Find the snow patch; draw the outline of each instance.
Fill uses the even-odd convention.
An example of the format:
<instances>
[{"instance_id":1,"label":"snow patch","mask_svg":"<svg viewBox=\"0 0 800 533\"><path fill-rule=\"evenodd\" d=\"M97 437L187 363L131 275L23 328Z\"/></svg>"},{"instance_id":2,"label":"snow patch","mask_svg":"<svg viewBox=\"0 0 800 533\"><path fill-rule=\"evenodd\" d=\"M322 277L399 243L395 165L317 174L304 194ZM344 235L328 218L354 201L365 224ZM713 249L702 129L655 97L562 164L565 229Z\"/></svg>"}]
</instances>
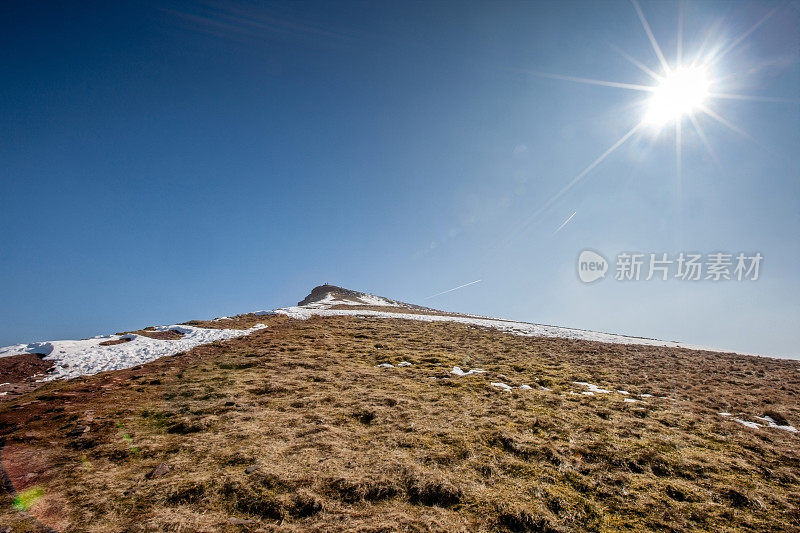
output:
<instances>
[{"instance_id":1,"label":"snow patch","mask_svg":"<svg viewBox=\"0 0 800 533\"><path fill-rule=\"evenodd\" d=\"M748 421L738 418L737 418L732 419L736 422L745 426L752 429L757 429L761 427L763 427L759 424L754 422Z\"/></svg>"},{"instance_id":2,"label":"snow patch","mask_svg":"<svg viewBox=\"0 0 800 533\"><path fill-rule=\"evenodd\" d=\"M161 340L135 334L99 336L90 339L76 340L65 340L14 345L0 348L0 358L22 353L32 353L45 354L44 360L53 361L54 365L52 372L40 381L74 378L83 375L90 375L105 371L128 368L153 361L159 358L187 351L199 345L243 336L268 327L263 324L259 324L247 330L202 328L185 325L156 326L153 332L175 330L183 334L180 339L170 340ZM102 346L98 343L107 340L118 340L124 338L131 341L108 346Z\"/></svg>"},{"instance_id":3,"label":"snow patch","mask_svg":"<svg viewBox=\"0 0 800 533\"><path fill-rule=\"evenodd\" d=\"M392 303L385 299L381 297L369 294L364 294L358 297L364 304L374 306L386 306L397 307L397 305Z\"/></svg>"},{"instance_id":4,"label":"snow patch","mask_svg":"<svg viewBox=\"0 0 800 533\"><path fill-rule=\"evenodd\" d=\"M586 382L573 382L573 384L580 385L588 388L592 393L596 393L605 394L612 392L606 389L601 388L596 385Z\"/></svg>"},{"instance_id":5,"label":"snow patch","mask_svg":"<svg viewBox=\"0 0 800 533\"><path fill-rule=\"evenodd\" d=\"M504 383L500 382L491 382L491 386L499 388L502 390L510 392L511 390L512 392L512 387Z\"/></svg>"},{"instance_id":6,"label":"snow patch","mask_svg":"<svg viewBox=\"0 0 800 533\"><path fill-rule=\"evenodd\" d=\"M768 416L762 417L754 417L761 420L766 422L768 427L773 428L779 429L797 434L798 430L796 428L790 425L780 425L772 418Z\"/></svg>"},{"instance_id":7,"label":"snow patch","mask_svg":"<svg viewBox=\"0 0 800 533\"><path fill-rule=\"evenodd\" d=\"M450 373L459 377L472 375L474 374L485 373L486 371L482 369L472 369L466 372L459 367L455 366Z\"/></svg>"},{"instance_id":8,"label":"snow patch","mask_svg":"<svg viewBox=\"0 0 800 533\"><path fill-rule=\"evenodd\" d=\"M370 306L393 307L399 307L397 304L379 296L368 294L361 294L353 299L340 299L335 296L333 292L327 292L324 297L320 300L299 307L310 309L319 310L330 310L331 307L340 305L355 306ZM283 308L286 309L295 309L293 308ZM280 309L275 311L281 311Z\"/></svg>"}]
</instances>

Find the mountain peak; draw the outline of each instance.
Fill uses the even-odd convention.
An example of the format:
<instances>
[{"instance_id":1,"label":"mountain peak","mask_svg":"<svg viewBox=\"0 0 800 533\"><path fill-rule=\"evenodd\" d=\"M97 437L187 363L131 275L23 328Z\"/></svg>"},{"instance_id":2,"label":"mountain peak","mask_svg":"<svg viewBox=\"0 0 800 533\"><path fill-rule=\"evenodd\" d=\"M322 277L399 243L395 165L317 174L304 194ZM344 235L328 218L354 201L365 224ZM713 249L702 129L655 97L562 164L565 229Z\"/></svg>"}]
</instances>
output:
<instances>
[{"instance_id":1,"label":"mountain peak","mask_svg":"<svg viewBox=\"0 0 800 533\"><path fill-rule=\"evenodd\" d=\"M371 294L352 290L326 283L315 287L311 291L304 299L298 302L298 306L312 306L316 304L342 305L382 306L405 307L419 307L410 304Z\"/></svg>"}]
</instances>

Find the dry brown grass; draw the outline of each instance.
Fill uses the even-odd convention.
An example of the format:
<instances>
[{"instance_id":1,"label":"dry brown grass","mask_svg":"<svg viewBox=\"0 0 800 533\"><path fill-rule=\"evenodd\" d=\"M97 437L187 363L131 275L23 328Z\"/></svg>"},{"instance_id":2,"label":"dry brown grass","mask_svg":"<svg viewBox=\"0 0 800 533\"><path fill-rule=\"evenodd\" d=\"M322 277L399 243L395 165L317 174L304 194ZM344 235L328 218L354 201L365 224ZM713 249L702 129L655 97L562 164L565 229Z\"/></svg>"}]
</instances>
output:
<instances>
[{"instance_id":1,"label":"dry brown grass","mask_svg":"<svg viewBox=\"0 0 800 533\"><path fill-rule=\"evenodd\" d=\"M124 337L122 338L109 340L100 342L98 346L111 346L123 344L131 341L132 339L128 337Z\"/></svg>"},{"instance_id":2,"label":"dry brown grass","mask_svg":"<svg viewBox=\"0 0 800 533\"><path fill-rule=\"evenodd\" d=\"M459 324L344 317L316 318L306 321L246 315L212 323L217 327L247 327L262 321L271 327L245 337L205 346L137 368L52 384L0 408L0 435L4 437L3 463L18 491L38 486L44 493L28 514L10 510L11 496L0 497L0 522L20 531L36 531L41 523L66 531L304 531L357 530L464 531L775 530L792 531L800 528L800 447L797 435L774 429L748 429L716 414L721 410L752 417L772 413L800 426L800 365L796 362L675 349L514 336ZM584 390L571 382L586 381L608 388L655 395L643 403L623 404L621 395L569 395ZM490 386L489 381L546 386L553 389L504 392ZM454 379L447 372L454 366L486 368L487 374ZM412 361L407 368L375 368L379 362ZM162 461L169 468L164 475L147 477Z\"/></svg>"}]
</instances>

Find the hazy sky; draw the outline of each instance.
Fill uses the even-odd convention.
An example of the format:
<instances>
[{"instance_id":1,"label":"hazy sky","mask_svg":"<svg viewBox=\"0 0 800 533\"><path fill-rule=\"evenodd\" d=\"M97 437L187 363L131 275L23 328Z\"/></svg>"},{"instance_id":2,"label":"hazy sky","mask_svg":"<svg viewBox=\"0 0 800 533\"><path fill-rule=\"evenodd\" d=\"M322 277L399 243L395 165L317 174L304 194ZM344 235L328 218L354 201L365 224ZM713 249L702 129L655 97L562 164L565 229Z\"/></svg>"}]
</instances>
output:
<instances>
[{"instance_id":1,"label":"hazy sky","mask_svg":"<svg viewBox=\"0 0 800 533\"><path fill-rule=\"evenodd\" d=\"M0 344L84 336L294 304L315 285L328 282L434 307L800 358L800 104L791 100L800 96L800 3L682 3L684 55L724 49L774 9L778 9L711 68L715 91L779 99L775 101L724 99L709 104L740 133L705 114L696 118L714 155L687 119L682 126L682 188L678 195L674 127L638 132L556 201L551 198L642 119L643 92L573 82L536 75L541 72L653 86L653 80L614 48L659 71L659 61L631 2L466 3L462 2L257 3L199 2L4 2L0 19L0 115L4 132L0 138ZM587 247L613 260L619 252L760 252L764 257L758 282L616 281L610 277L588 286L577 280L576 258ZM641 8L670 63L677 52L678 2L643 2ZM483 281L430 299L424 297L479 279Z\"/></svg>"}]
</instances>

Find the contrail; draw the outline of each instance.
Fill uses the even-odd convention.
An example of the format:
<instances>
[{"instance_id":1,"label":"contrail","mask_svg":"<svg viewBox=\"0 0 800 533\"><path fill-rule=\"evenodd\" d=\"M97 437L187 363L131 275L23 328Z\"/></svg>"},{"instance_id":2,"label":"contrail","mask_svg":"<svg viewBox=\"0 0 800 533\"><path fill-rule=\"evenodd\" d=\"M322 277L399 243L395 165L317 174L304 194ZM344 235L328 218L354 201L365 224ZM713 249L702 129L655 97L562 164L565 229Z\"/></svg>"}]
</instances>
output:
<instances>
[{"instance_id":1,"label":"contrail","mask_svg":"<svg viewBox=\"0 0 800 533\"><path fill-rule=\"evenodd\" d=\"M554 235L556 234L568 224L576 214L577 212L578 211L574 211L559 227L555 230Z\"/></svg>"},{"instance_id":2,"label":"contrail","mask_svg":"<svg viewBox=\"0 0 800 533\"><path fill-rule=\"evenodd\" d=\"M576 184L587 175L613 152L622 145L644 125L641 121L619 139L608 149L575 177L553 196L524 220L516 229L507 235L504 242L507 243L511 242L513 238L524 232L537 216L547 209Z\"/></svg>"},{"instance_id":3,"label":"contrail","mask_svg":"<svg viewBox=\"0 0 800 533\"><path fill-rule=\"evenodd\" d=\"M482 281L483 280L479 279L456 287L448 290L446 290L424 298L425 300L429 299L463 288L468 286L473 285Z\"/></svg>"}]
</instances>

